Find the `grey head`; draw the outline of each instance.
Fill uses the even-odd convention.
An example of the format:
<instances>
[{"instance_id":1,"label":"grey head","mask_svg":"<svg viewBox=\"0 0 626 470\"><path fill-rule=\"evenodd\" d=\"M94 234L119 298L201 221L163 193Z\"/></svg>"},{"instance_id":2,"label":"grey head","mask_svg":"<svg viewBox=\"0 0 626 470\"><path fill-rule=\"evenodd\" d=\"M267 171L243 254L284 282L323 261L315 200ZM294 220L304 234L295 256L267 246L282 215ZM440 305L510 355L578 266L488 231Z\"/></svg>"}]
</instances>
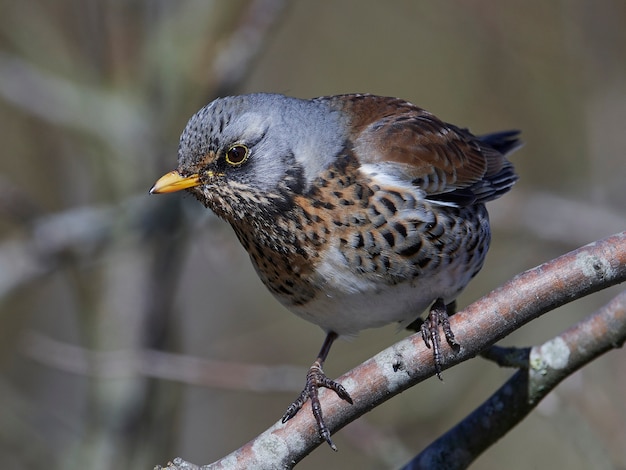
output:
<instances>
[{"instance_id":1,"label":"grey head","mask_svg":"<svg viewBox=\"0 0 626 470\"><path fill-rule=\"evenodd\" d=\"M240 199L243 194L272 197L287 189L293 192L303 192L317 175L327 167L345 145L345 121L339 113L316 101L298 99L276 94L251 94L217 99L201 109L190 119L180 138L178 157L178 171L183 175L199 174L202 185L190 189L204 204L217 211L215 205L229 204L228 195L235 195Z\"/></svg>"}]
</instances>

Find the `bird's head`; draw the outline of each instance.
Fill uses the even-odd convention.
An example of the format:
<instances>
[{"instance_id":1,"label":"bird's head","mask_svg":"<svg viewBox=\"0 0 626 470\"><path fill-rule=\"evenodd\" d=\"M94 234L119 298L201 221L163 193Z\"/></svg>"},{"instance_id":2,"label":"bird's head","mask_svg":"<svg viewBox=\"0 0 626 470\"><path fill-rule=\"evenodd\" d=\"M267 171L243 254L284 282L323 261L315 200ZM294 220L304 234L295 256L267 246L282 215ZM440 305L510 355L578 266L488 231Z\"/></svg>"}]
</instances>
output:
<instances>
[{"instance_id":1,"label":"bird's head","mask_svg":"<svg viewBox=\"0 0 626 470\"><path fill-rule=\"evenodd\" d=\"M160 178L151 189L150 193L167 193L186 189L214 212L230 221L249 217L259 210L269 214L276 210L284 210L292 197L305 191L310 183L330 162L332 157L339 152L342 140L339 135L338 116L314 102L270 94L255 94L217 99L197 112L189 121L181 135L178 153L178 168Z\"/></svg>"}]
</instances>

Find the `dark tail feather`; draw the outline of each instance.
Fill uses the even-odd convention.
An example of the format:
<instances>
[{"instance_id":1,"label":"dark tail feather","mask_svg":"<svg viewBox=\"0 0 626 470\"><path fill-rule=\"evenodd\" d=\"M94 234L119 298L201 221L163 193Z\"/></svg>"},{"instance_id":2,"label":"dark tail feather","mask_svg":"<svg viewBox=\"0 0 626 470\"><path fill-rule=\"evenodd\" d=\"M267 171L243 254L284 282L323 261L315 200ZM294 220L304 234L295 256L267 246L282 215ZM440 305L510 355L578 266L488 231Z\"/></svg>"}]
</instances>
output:
<instances>
[{"instance_id":1,"label":"dark tail feather","mask_svg":"<svg viewBox=\"0 0 626 470\"><path fill-rule=\"evenodd\" d=\"M509 154L521 147L524 143L518 138L520 131L518 130L510 130L506 131L502 131L478 136L478 140L487 145L493 148L502 154L505 155Z\"/></svg>"}]
</instances>

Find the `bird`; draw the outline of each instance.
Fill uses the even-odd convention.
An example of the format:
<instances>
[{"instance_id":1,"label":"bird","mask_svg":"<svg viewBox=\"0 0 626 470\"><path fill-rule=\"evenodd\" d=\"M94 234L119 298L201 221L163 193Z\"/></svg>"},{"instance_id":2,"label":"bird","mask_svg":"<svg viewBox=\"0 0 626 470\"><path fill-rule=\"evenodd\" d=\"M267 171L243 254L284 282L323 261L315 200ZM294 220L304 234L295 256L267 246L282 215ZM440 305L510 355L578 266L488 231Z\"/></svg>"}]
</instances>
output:
<instances>
[{"instance_id":1,"label":"bird","mask_svg":"<svg viewBox=\"0 0 626 470\"><path fill-rule=\"evenodd\" d=\"M466 129L444 122L431 113L403 99L359 93L300 99L279 94L256 93L217 98L191 117L179 140L177 168L158 179L149 192L155 194L186 190L217 215L229 223L263 283L281 304L298 316L321 327L327 334L319 353L307 374L304 389L282 417L283 423L292 418L309 399L321 439L337 450L324 419L317 391L321 387L329 388L349 404L354 403L345 388L322 371L332 344L338 337L356 335L359 331L392 323L416 327L433 353L438 377L441 371L440 328L452 348L459 349L448 319L458 295L482 267L492 237L485 203L507 193L519 178L507 156L521 146L517 129L476 136ZM426 319L420 316L430 306Z\"/></svg>"}]
</instances>

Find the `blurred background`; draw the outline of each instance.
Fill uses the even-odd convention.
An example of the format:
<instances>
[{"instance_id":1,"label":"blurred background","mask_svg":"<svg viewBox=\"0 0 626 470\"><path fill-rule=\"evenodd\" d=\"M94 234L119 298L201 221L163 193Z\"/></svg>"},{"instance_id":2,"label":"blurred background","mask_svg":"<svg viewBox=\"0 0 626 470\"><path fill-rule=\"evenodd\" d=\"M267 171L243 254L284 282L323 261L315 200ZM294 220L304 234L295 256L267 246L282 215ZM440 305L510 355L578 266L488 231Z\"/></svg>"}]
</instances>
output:
<instances>
[{"instance_id":1,"label":"blurred background","mask_svg":"<svg viewBox=\"0 0 626 470\"><path fill-rule=\"evenodd\" d=\"M240 0L227 2L198 0L105 2L93 0L21 1L0 0L0 460L4 469L151 468L177 456L206 465L232 451L277 421L303 386L305 373L323 341L322 331L287 312L265 291L229 226L186 195L148 196L148 190L158 177L175 167L178 137L190 115L218 95L263 91L307 97L348 92L368 92L405 98L446 120L479 133L512 128L522 129L526 146L512 157L521 177L513 191L490 205L495 238L485 267L459 300L461 308L518 273L582 245L625 229L626 213L626 3L622 0L413 2ZM626 468L626 351L612 351L566 381L525 421L478 460L473 468ZM434 378L394 398L335 435L338 454L323 445L300 464L299 468L396 468L471 411L513 373L478 358L445 372L443 384ZM620 290L618 286L551 312L502 342L519 347L542 343L601 306ZM331 377L338 376L406 335L392 325L334 345L325 369Z\"/></svg>"}]
</instances>

